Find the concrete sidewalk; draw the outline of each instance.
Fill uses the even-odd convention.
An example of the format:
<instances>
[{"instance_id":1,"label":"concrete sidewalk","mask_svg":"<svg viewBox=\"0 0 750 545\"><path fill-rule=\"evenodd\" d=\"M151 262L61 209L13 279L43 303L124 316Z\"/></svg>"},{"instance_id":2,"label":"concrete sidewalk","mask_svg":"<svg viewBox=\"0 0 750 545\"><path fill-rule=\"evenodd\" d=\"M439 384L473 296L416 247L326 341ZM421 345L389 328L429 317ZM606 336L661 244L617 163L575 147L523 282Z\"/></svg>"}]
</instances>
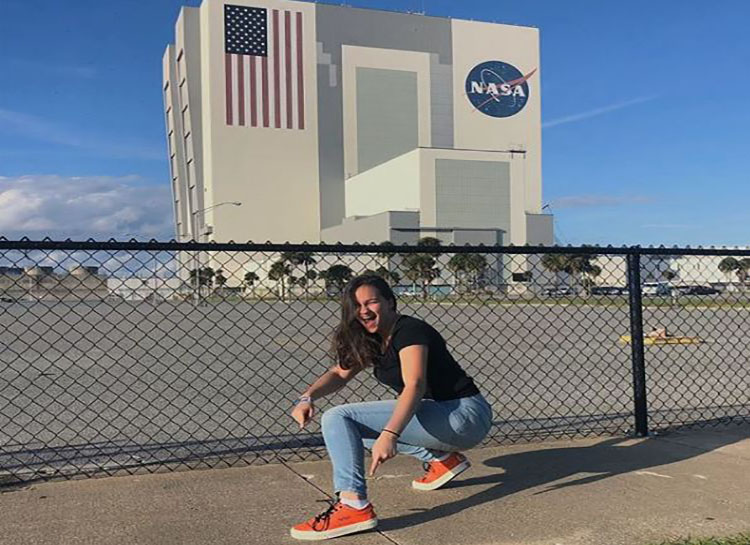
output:
<instances>
[{"instance_id":1,"label":"concrete sidewalk","mask_svg":"<svg viewBox=\"0 0 750 545\"><path fill-rule=\"evenodd\" d=\"M422 470L416 461L400 456L382 466L378 477L371 481L370 493L381 523L376 531L331 541L341 545L411 545L415 544L528 545L647 545L674 537L724 535L750 531L750 427L717 431L700 431L641 439L607 438L549 442L481 449L468 452L474 466L444 490L421 493L410 488L410 480ZM192 545L205 544L265 545L299 543L288 536L289 527L326 508L320 501L331 486L328 461L42 483L0 494L0 544Z\"/></svg>"}]
</instances>

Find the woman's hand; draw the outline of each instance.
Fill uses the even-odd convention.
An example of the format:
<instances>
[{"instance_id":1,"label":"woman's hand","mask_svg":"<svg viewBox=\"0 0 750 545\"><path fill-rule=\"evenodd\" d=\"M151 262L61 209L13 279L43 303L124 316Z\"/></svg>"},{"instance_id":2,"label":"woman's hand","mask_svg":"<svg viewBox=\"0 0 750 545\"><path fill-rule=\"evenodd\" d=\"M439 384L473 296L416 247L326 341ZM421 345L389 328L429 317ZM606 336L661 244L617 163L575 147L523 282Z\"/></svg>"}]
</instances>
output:
<instances>
[{"instance_id":1,"label":"woman's hand","mask_svg":"<svg viewBox=\"0 0 750 545\"><path fill-rule=\"evenodd\" d=\"M315 409L312 400L308 401L300 401L294 408L291 414L292 418L300 425L300 429L303 429L308 422L312 419L315 413Z\"/></svg>"},{"instance_id":2,"label":"woman's hand","mask_svg":"<svg viewBox=\"0 0 750 545\"><path fill-rule=\"evenodd\" d=\"M396 455L397 451L396 447L397 439L396 435L383 431L372 447L372 461L370 469L370 476L373 477L378 466Z\"/></svg>"}]
</instances>

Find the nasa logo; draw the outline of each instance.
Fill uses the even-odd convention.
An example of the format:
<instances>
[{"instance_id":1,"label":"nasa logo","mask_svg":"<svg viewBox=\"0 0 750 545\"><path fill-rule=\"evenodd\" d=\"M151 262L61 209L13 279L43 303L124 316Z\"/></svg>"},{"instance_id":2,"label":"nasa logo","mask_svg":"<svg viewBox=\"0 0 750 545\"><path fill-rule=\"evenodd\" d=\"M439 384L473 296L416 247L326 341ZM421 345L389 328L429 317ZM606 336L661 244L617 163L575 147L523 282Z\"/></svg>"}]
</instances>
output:
<instances>
[{"instance_id":1,"label":"nasa logo","mask_svg":"<svg viewBox=\"0 0 750 545\"><path fill-rule=\"evenodd\" d=\"M465 84L466 93L469 100L476 109L489 116L500 118L509 117L518 113L525 107L529 97L528 79L535 73L536 68L524 76L516 67L501 61L488 61L477 65L470 71Z\"/></svg>"}]
</instances>

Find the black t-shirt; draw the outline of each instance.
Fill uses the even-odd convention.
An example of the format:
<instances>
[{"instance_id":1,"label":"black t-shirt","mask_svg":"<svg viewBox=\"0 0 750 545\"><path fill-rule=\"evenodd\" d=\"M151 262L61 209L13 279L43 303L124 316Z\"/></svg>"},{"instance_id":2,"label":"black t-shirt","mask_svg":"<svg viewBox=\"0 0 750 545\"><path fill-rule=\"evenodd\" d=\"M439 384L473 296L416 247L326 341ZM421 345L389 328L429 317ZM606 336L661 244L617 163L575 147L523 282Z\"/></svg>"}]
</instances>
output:
<instances>
[{"instance_id":1,"label":"black t-shirt","mask_svg":"<svg viewBox=\"0 0 750 545\"><path fill-rule=\"evenodd\" d=\"M428 347L428 354L426 374L426 389L424 398L442 401L467 397L480 393L473 381L458 364L448 351L443 337L432 327L423 321L409 316L398 316L386 353L374 365L373 374L377 380L401 393L404 387L399 352L403 348L414 345L424 345Z\"/></svg>"}]
</instances>

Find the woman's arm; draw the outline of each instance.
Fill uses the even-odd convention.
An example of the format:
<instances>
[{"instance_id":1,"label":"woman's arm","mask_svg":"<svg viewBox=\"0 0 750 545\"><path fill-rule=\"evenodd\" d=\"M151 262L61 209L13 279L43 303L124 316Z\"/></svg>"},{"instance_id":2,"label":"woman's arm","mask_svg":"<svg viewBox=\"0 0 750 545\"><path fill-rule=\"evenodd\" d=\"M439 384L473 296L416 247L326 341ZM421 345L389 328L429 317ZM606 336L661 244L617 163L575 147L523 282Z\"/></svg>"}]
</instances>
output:
<instances>
[{"instance_id":1,"label":"woman's arm","mask_svg":"<svg viewBox=\"0 0 750 545\"><path fill-rule=\"evenodd\" d=\"M299 424L301 429L313 418L315 411L313 400L326 396L340 389L354 377L358 373L359 369L353 369L345 370L338 365L336 365L328 370L303 392L293 410L291 416Z\"/></svg>"},{"instance_id":2,"label":"woman's arm","mask_svg":"<svg viewBox=\"0 0 750 545\"><path fill-rule=\"evenodd\" d=\"M399 396L392 415L379 437L372 448L372 462L369 474L373 475L379 465L396 455L396 440L413 416L426 391L426 376L428 349L427 345L411 345L399 351L404 388Z\"/></svg>"},{"instance_id":3,"label":"woman's arm","mask_svg":"<svg viewBox=\"0 0 750 545\"><path fill-rule=\"evenodd\" d=\"M428 349L427 345L414 345L403 348L399 353L404 388L399 397L393 413L385 428L399 434L406 426L413 416L424 395L426 388L426 373Z\"/></svg>"},{"instance_id":4,"label":"woman's arm","mask_svg":"<svg viewBox=\"0 0 750 545\"><path fill-rule=\"evenodd\" d=\"M309 397L315 400L335 392L347 384L360 370L352 368L353 369L346 370L342 368L337 364L323 374L311 385L304 391L301 397Z\"/></svg>"}]
</instances>

